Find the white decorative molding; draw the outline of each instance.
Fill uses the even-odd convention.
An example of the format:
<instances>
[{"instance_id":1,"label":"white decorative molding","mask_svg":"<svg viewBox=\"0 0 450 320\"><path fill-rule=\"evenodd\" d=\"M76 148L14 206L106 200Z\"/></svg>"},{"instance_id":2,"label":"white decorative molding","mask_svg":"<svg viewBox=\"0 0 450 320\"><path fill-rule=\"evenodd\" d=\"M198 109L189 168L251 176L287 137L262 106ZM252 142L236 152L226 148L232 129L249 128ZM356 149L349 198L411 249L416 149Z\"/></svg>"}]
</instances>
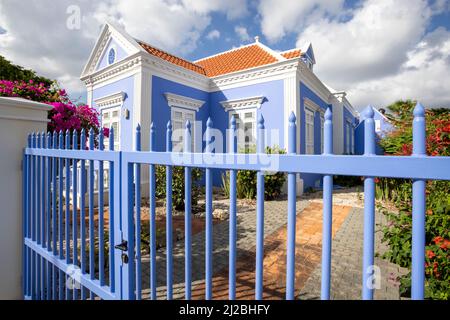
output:
<instances>
[{"instance_id":1,"label":"white decorative molding","mask_svg":"<svg viewBox=\"0 0 450 320\"><path fill-rule=\"evenodd\" d=\"M298 79L296 73L288 77L283 80L284 109L284 116L283 114L284 122L284 143L283 148L287 149L289 136L288 132L289 124L289 117L292 111L296 117L297 128L296 133L296 145L298 153L300 149L300 138L299 140L300 132L300 122L301 124L300 115L300 89L298 83Z\"/></svg>"},{"instance_id":2,"label":"white decorative molding","mask_svg":"<svg viewBox=\"0 0 450 320\"><path fill-rule=\"evenodd\" d=\"M250 108L260 108L262 103L265 98L264 96L257 96L255 97L249 97L243 98L224 101L219 102L225 110L226 111L241 109Z\"/></svg>"},{"instance_id":3,"label":"white decorative molding","mask_svg":"<svg viewBox=\"0 0 450 320\"><path fill-rule=\"evenodd\" d=\"M241 86L254 84L279 79L283 79L292 73L297 71L299 62L299 58L296 58L285 61L277 62L244 70L234 72L218 76L212 78L211 91L216 91L228 89Z\"/></svg>"},{"instance_id":4,"label":"white decorative molding","mask_svg":"<svg viewBox=\"0 0 450 320\"><path fill-rule=\"evenodd\" d=\"M325 112L325 110L319 106L310 99L306 97L304 97L304 107L309 109L314 112L319 112L322 114L326 113Z\"/></svg>"},{"instance_id":5,"label":"white decorative molding","mask_svg":"<svg viewBox=\"0 0 450 320\"><path fill-rule=\"evenodd\" d=\"M169 107L179 107L195 111L197 111L204 105L205 101L195 99L188 97L167 92L163 94L166 98Z\"/></svg>"},{"instance_id":6,"label":"white decorative molding","mask_svg":"<svg viewBox=\"0 0 450 320\"><path fill-rule=\"evenodd\" d=\"M122 105L126 95L125 92L120 92L114 93L94 100L95 103L98 108L103 108L115 105Z\"/></svg>"},{"instance_id":7,"label":"white decorative molding","mask_svg":"<svg viewBox=\"0 0 450 320\"><path fill-rule=\"evenodd\" d=\"M331 92L314 73L308 68L304 62L300 60L299 65L298 72L300 77L300 81L301 81L308 87L326 103L330 103Z\"/></svg>"}]
</instances>

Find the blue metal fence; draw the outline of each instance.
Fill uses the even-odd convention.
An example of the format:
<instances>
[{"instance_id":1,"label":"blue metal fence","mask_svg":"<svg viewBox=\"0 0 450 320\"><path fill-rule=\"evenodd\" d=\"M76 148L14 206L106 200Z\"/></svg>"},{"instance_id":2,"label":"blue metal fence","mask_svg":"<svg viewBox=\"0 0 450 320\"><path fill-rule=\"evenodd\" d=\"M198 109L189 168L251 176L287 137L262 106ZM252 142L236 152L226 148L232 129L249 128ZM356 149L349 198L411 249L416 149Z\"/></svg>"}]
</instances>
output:
<instances>
[{"instance_id":1,"label":"blue metal fence","mask_svg":"<svg viewBox=\"0 0 450 320\"><path fill-rule=\"evenodd\" d=\"M155 165L166 165L166 299L173 299L172 179L173 166L185 166L185 299L191 299L192 286L191 170L196 167L205 169L206 226L205 247L205 300L213 297L213 276L212 169L230 169L229 267L229 299L236 299L236 253L237 249L236 194L236 174L238 170L257 170L255 299L263 299L264 215L264 173L268 171L286 172L288 176L286 292L286 299L295 299L296 178L299 173L323 174L323 226L321 299L330 299L332 231L332 207L333 175L363 176L365 201L363 251L362 299L373 299L373 282L375 215L375 177L413 178L412 288L412 299L424 299L425 229L425 180L450 180L450 159L446 157L426 157L425 134L425 110L419 103L414 111L412 156L375 156L375 132L372 108L366 109L365 134L365 152L363 156L332 155L332 113L327 109L324 126L324 153L320 155L299 155L296 149L296 119L293 113L289 118L289 135L288 154L265 156L264 119L260 115L257 125L257 154L236 154L236 122L232 116L229 133L230 153L215 153L212 147L212 121L208 119L206 131L206 148L204 153L191 153L191 124L186 122L184 153L172 152L172 124L168 122L166 136L166 152L154 152L155 132L153 124L150 130L150 152L141 151L141 128L136 129L135 151L113 151L113 130L110 134L110 150L104 150L102 133L100 133L98 150L94 148L94 132L88 132L89 150L85 148L86 135L81 131L78 149L78 135L66 133L64 145L62 133L30 135L24 158L24 297L31 299L142 299L141 222L141 166L149 166L150 299L157 298ZM100 188L95 215L93 172L89 173L88 212L87 217L85 200L86 186L85 161L89 161L89 171L93 170L95 161L99 162ZM108 163L109 187L108 222L104 214L103 181L104 162ZM81 194L79 207L77 201L77 165L81 168Z\"/></svg>"}]
</instances>

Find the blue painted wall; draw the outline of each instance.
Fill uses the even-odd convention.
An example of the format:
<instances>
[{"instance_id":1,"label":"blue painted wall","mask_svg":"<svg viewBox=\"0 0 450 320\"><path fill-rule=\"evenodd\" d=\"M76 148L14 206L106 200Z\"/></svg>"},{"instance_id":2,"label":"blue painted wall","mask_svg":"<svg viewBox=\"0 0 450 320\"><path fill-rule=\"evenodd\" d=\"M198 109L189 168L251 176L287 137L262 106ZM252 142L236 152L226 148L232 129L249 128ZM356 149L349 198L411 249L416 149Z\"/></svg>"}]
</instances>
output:
<instances>
[{"instance_id":1,"label":"blue painted wall","mask_svg":"<svg viewBox=\"0 0 450 320\"><path fill-rule=\"evenodd\" d=\"M111 38L108 45L103 53L96 70L99 70L104 68L108 66L109 65L108 60L108 54L112 46L115 50L115 62L117 62L127 57L127 53L125 51L115 40Z\"/></svg>"},{"instance_id":2,"label":"blue painted wall","mask_svg":"<svg viewBox=\"0 0 450 320\"><path fill-rule=\"evenodd\" d=\"M126 97L123 104L122 109L126 108L130 111L130 115L129 119L125 119L122 115L120 126L120 134L121 150L126 151L132 150L133 146L131 142L134 130L132 127L133 119L133 102L134 82L134 78L135 77L131 76L124 79L120 80L99 88L93 90L93 101L99 98L115 93L122 91L126 93ZM98 109L94 101L93 106Z\"/></svg>"},{"instance_id":3,"label":"blue painted wall","mask_svg":"<svg viewBox=\"0 0 450 320\"><path fill-rule=\"evenodd\" d=\"M264 96L265 98L260 109L257 110L257 119L261 113L265 120L265 126L269 133L266 139L266 145L284 147L284 123L286 115L284 113L284 85L282 80L276 80L267 82L219 91L210 93L210 100L209 111L215 128L220 129L225 135L229 125L229 113L224 110L220 102L230 100L258 96ZM217 171L213 177L213 183L217 186L221 186L221 175L223 171ZM272 129L278 130L278 139L275 139L275 135L269 135ZM224 148L224 152L228 149L225 142Z\"/></svg>"},{"instance_id":4,"label":"blue painted wall","mask_svg":"<svg viewBox=\"0 0 450 320\"><path fill-rule=\"evenodd\" d=\"M309 88L304 84L300 81L300 111L301 115L300 140L300 153L305 154L306 150L305 127L305 111L304 98L308 98L316 104L325 111L329 107L333 107L324 101ZM314 122L314 154L321 154L321 134L320 113L315 111ZM300 174L302 180L303 178L304 189L317 186L318 180L320 180L322 176L317 174Z\"/></svg>"},{"instance_id":5,"label":"blue painted wall","mask_svg":"<svg viewBox=\"0 0 450 320\"><path fill-rule=\"evenodd\" d=\"M208 92L200 90L181 84L155 76L152 76L152 93L151 97L152 111L152 120L154 124L156 132L156 151L165 151L166 148L165 143L166 129L167 123L171 118L171 108L169 108L164 93L168 92L204 101L205 103L196 114L196 121L201 122L201 127L202 137L206 127L206 123L209 113L209 96ZM204 150L204 142L201 149Z\"/></svg>"}]
</instances>

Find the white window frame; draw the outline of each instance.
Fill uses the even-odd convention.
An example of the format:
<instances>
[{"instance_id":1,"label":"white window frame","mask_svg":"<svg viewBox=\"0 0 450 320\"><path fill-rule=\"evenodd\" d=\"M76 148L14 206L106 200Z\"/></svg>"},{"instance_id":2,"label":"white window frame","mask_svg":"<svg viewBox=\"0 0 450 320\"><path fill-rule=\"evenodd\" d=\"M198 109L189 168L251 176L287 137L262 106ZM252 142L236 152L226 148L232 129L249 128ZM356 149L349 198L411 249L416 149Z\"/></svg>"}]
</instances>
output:
<instances>
[{"instance_id":1,"label":"white window frame","mask_svg":"<svg viewBox=\"0 0 450 320\"><path fill-rule=\"evenodd\" d=\"M321 153L325 152L324 151L324 120L325 122L324 117L324 116L322 113L320 116L321 133Z\"/></svg>"},{"instance_id":2,"label":"white window frame","mask_svg":"<svg viewBox=\"0 0 450 320\"><path fill-rule=\"evenodd\" d=\"M118 129L114 128L114 150L120 150L120 146L121 120L121 105L117 105L113 106L107 107L100 109L101 121L101 127L107 127L108 129L111 128L111 124L117 122L117 128ZM109 150L109 139L105 137L104 142L104 146L105 150ZM109 118L107 122L105 124L105 117L104 119L105 114L109 114ZM113 119L112 113L117 112L117 117L116 115ZM112 119L116 120L118 121L111 121Z\"/></svg>"},{"instance_id":3,"label":"white window frame","mask_svg":"<svg viewBox=\"0 0 450 320\"><path fill-rule=\"evenodd\" d=\"M256 147L256 133L257 135L256 127L257 123L256 119L257 115L257 106L250 108L245 108L233 110L229 112L229 124L233 116L237 115L237 122L240 121L244 128L246 123L252 123L252 130L249 142L247 146L245 140L246 136L238 133L237 140L237 153L244 149L245 151L249 150L250 146L253 145ZM250 119L245 117L249 113L253 113ZM237 123L237 129L241 125Z\"/></svg>"},{"instance_id":4,"label":"white window frame","mask_svg":"<svg viewBox=\"0 0 450 320\"><path fill-rule=\"evenodd\" d=\"M346 150L346 154L351 154L352 140L352 135L351 124L348 120L345 122L346 138L346 147L345 152Z\"/></svg>"},{"instance_id":5,"label":"white window frame","mask_svg":"<svg viewBox=\"0 0 450 320\"><path fill-rule=\"evenodd\" d=\"M176 151L182 152L184 149L184 138L186 121L189 120L191 123L191 152L195 152L196 148L195 137L195 129L196 113L194 110L184 109L185 108L171 107L171 117L172 127L175 131L175 122L181 122L182 135L180 136L180 140L178 141L173 140L174 136L173 134L172 138L172 149ZM181 119L174 116L177 112L181 113Z\"/></svg>"},{"instance_id":6,"label":"white window frame","mask_svg":"<svg viewBox=\"0 0 450 320\"><path fill-rule=\"evenodd\" d=\"M307 108L305 108L305 154L314 154L314 129L315 131L314 124L315 112ZM309 131L309 129L308 131L310 125L312 130L310 135ZM312 119L312 123L309 118L308 120L308 115Z\"/></svg>"}]
</instances>

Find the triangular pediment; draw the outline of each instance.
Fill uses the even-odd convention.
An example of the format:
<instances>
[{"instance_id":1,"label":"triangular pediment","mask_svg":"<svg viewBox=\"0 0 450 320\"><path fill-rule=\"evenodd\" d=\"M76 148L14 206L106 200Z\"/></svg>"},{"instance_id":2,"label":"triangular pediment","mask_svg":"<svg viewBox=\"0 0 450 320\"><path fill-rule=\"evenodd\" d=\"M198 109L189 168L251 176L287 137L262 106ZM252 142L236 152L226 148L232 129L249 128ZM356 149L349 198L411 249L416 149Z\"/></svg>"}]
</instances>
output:
<instances>
[{"instance_id":1,"label":"triangular pediment","mask_svg":"<svg viewBox=\"0 0 450 320\"><path fill-rule=\"evenodd\" d=\"M107 63L108 57L108 53L113 47L116 55L114 63L122 60L128 56L136 53L140 51L144 51L138 43L121 28L108 22L104 26L99 36L80 77L81 79L110 65Z\"/></svg>"}]
</instances>

